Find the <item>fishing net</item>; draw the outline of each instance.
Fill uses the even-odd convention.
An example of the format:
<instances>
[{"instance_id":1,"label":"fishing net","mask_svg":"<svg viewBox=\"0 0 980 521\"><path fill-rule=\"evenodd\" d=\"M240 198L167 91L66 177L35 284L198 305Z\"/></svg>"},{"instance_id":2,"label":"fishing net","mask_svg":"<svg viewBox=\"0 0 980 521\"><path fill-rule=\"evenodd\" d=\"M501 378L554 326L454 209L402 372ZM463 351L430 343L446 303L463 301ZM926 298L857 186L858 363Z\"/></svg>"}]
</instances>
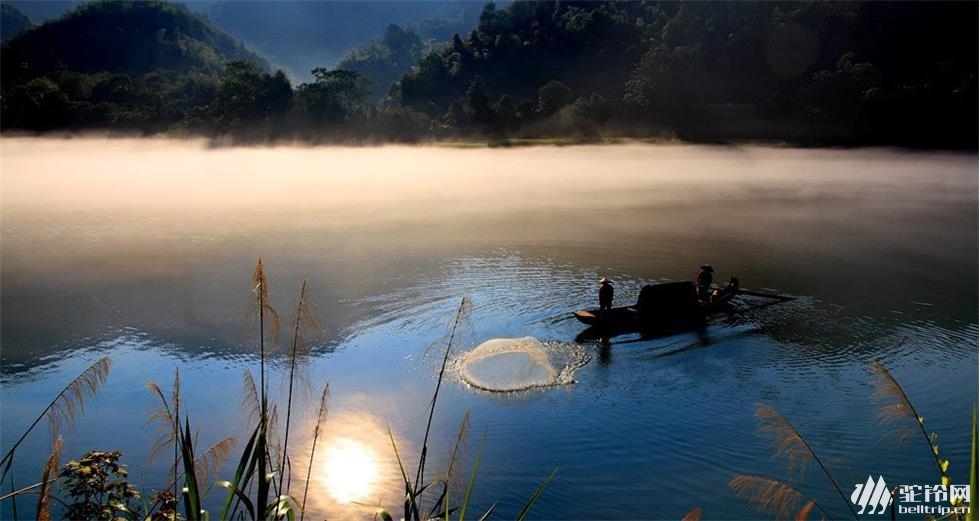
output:
<instances>
[{"instance_id":1,"label":"fishing net","mask_svg":"<svg viewBox=\"0 0 980 521\"><path fill-rule=\"evenodd\" d=\"M561 343L543 343L532 337L515 339L498 338L486 341L457 360L457 366L460 377L472 387L495 392L512 392L538 387L569 384L574 382L572 377L576 369L586 364L589 360L587 352L580 346Z\"/></svg>"}]
</instances>

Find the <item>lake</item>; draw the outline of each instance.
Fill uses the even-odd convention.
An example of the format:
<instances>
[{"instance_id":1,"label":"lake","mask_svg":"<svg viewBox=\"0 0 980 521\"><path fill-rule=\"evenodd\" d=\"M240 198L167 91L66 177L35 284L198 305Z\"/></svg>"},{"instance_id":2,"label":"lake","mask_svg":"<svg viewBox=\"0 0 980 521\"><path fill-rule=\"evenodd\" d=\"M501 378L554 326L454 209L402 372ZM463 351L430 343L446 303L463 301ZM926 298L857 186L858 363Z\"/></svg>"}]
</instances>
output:
<instances>
[{"instance_id":1,"label":"lake","mask_svg":"<svg viewBox=\"0 0 980 521\"><path fill-rule=\"evenodd\" d=\"M314 518L370 518L374 504L400 515L403 491L388 429L407 465L415 466L449 330L463 297L472 304L465 326L457 330L429 441L429 475L446 469L459 426L469 411L469 430L454 493L464 486L477 454L481 459L470 513L495 506L496 518L513 517L552 471L558 470L530 514L538 519L679 519L698 506L706 519L765 518L727 486L737 474L755 474L788 480L836 517L849 517L849 508L815 465L791 474L753 418L758 403L772 405L802 433L848 495L872 475L893 484L937 484L940 478L928 446L918 431L904 445L890 431L917 426L913 419L883 425L876 417L871 361L879 361L896 376L938 442L953 483L968 483L971 409L978 395L978 162L976 154L636 144L502 149L429 147L213 148L195 141L6 138L0 140L2 183L2 443L4 452L66 384L102 356L114 360L107 382L65 435L63 462L94 449L123 450L131 482L146 493L165 484L167 459L147 460L158 431L146 420L159 403L146 387L153 380L168 394L179 367L184 407L205 448L228 436L248 437L242 382L245 370L257 378L258 350L245 326L255 262L263 258L273 306L287 318L306 278L323 332L314 344L290 437L294 496L301 493L320 391L329 382L329 409L314 461L308 505ZM598 278L612 279L618 306L633 302L643 284L693 279L701 263L713 263L716 283L737 275L745 289L795 296L795 300L765 307L746 297L733 315L712 318L704 331L660 338L614 337L608 347L575 338L584 329L570 311L595 305ZM503 393L476 389L460 377L464 354L490 339L534 337L545 356L571 360L561 384ZM17 487L38 482L53 438L43 423L18 450L13 473ZM282 397L285 366L279 354L270 365L271 391ZM521 379L525 367L511 361L495 369ZM32 516L35 495L17 502L20 517ZM214 512L224 496L217 488L207 496ZM283 325L279 351L288 344L290 326ZM0 518L12 517L11 501L3 501ZM234 460L212 479L229 479Z\"/></svg>"}]
</instances>

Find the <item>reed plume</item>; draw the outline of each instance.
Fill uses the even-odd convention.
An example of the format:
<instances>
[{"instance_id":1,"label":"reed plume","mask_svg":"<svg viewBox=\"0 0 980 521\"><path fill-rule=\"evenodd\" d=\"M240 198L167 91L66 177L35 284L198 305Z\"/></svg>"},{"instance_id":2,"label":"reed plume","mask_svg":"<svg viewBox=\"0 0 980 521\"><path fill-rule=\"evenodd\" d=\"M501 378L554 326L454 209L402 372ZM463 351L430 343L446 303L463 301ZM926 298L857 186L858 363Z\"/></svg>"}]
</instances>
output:
<instances>
[{"instance_id":1,"label":"reed plume","mask_svg":"<svg viewBox=\"0 0 980 521\"><path fill-rule=\"evenodd\" d=\"M437 514L442 506L447 517L450 510L450 491L456 484L458 474L455 470L461 461L469 435L470 429L470 411L467 410L459 426L448 463L447 468L444 472L441 480L442 490L439 497L435 500L427 517L432 518Z\"/></svg>"},{"instance_id":2,"label":"reed plume","mask_svg":"<svg viewBox=\"0 0 980 521\"><path fill-rule=\"evenodd\" d=\"M857 516L849 499L842 490L825 465L799 431L784 417L772 407L764 404L758 404L755 416L759 424L758 429L771 437L776 447L776 456L785 458L789 465L789 470L792 474L794 469L803 471L809 462L815 462L833 486L838 495L847 506L857 520Z\"/></svg>"},{"instance_id":3,"label":"reed plume","mask_svg":"<svg viewBox=\"0 0 980 521\"><path fill-rule=\"evenodd\" d=\"M934 433L928 434L924 425L924 419L916 410L904 390L891 373L879 361L874 361L870 365L874 375L874 381L875 391L871 400L881 403L878 410L876 419L881 423L887 423L911 418L919 429L910 427L896 431L900 440L904 442L913 436L917 429L928 444L940 474L942 486L948 486L950 482L947 472L950 462L939 458L938 436Z\"/></svg>"},{"instance_id":4,"label":"reed plume","mask_svg":"<svg viewBox=\"0 0 980 521\"><path fill-rule=\"evenodd\" d=\"M210 475L218 472L230 453L238 443L237 438L233 436L224 439L216 443L207 449L198 457L194 460L195 474L201 482L207 483Z\"/></svg>"},{"instance_id":5,"label":"reed plume","mask_svg":"<svg viewBox=\"0 0 980 521\"><path fill-rule=\"evenodd\" d=\"M252 373L247 368L243 372L243 378L242 385L243 389L241 406L247 414L247 419L249 423L258 423L261 416L261 399Z\"/></svg>"},{"instance_id":6,"label":"reed plume","mask_svg":"<svg viewBox=\"0 0 980 521\"><path fill-rule=\"evenodd\" d=\"M42 419L47 417L51 426L52 432L58 436L62 422L70 428L78 414L84 410L85 400L89 398L94 398L105 382L111 369L112 361L109 357L104 357L94 363L64 387L33 422L0 460L0 466L3 470L0 474L0 481L4 480L11 469L16 450Z\"/></svg>"},{"instance_id":7,"label":"reed plume","mask_svg":"<svg viewBox=\"0 0 980 521\"><path fill-rule=\"evenodd\" d=\"M168 488L174 497L178 497L177 491L179 479L177 475L180 459L180 446L179 442L180 432L180 382L179 369L175 369L174 383L171 393L171 399L169 403L161 388L156 383L152 381L147 384L147 388L160 400L160 406L148 418L147 423L159 423L160 434L154 442L149 452L148 461L152 462L167 447L173 447L173 459L168 474Z\"/></svg>"},{"instance_id":8,"label":"reed plume","mask_svg":"<svg viewBox=\"0 0 980 521\"><path fill-rule=\"evenodd\" d=\"M470 426L471 412L467 409L459 426L449 461L446 476L447 481L456 474L455 469L460 463L468 441L470 432Z\"/></svg>"},{"instance_id":9,"label":"reed plume","mask_svg":"<svg viewBox=\"0 0 980 521\"><path fill-rule=\"evenodd\" d=\"M254 321L258 321L257 328L260 353L260 392L264 397L267 392L265 377L266 372L265 368L268 349L276 345L280 328L280 319L278 314L269 302L269 289L262 259L260 257L251 278L253 295L250 312L246 314L247 325L247 331L256 331Z\"/></svg>"},{"instance_id":10,"label":"reed plume","mask_svg":"<svg viewBox=\"0 0 980 521\"><path fill-rule=\"evenodd\" d=\"M261 516L265 517L268 504L270 481L268 474L269 457L268 444L268 428L269 424L268 403L268 388L266 384L267 332L268 328L270 346L275 346L277 340L280 324L278 313L273 309L269 302L269 290L263 262L260 257L252 276L253 312L247 314L250 320L258 319L258 327L260 358L260 379L258 392L260 407L260 416L257 443L255 450L258 487L256 506L256 512Z\"/></svg>"},{"instance_id":11,"label":"reed plume","mask_svg":"<svg viewBox=\"0 0 980 521\"><path fill-rule=\"evenodd\" d=\"M778 480L756 475L740 475L729 481L729 485L737 495L744 498L760 510L772 513L779 519L788 519L792 518L801 521L805 521L814 508L820 510L825 518L831 517L813 499L790 485Z\"/></svg>"},{"instance_id":12,"label":"reed plume","mask_svg":"<svg viewBox=\"0 0 980 521\"><path fill-rule=\"evenodd\" d=\"M286 465L288 458L288 444L293 402L294 383L297 378L304 379L300 376L308 360L310 339L318 335L318 325L307 297L308 280L304 280L302 284L299 299L295 312L295 318L293 322L293 338L291 347L287 355L289 366L288 386L285 424L282 449L283 453L280 461L278 490L280 495L288 495L288 480L285 489L283 481L287 472Z\"/></svg>"},{"instance_id":13,"label":"reed plume","mask_svg":"<svg viewBox=\"0 0 980 521\"><path fill-rule=\"evenodd\" d=\"M50 485L55 481L60 465L60 455L63 445L63 438L59 435L55 439L52 449L44 469L40 486L37 508L37 521L51 521L51 514L49 506L49 501L51 497L50 490Z\"/></svg>"},{"instance_id":14,"label":"reed plume","mask_svg":"<svg viewBox=\"0 0 980 521\"><path fill-rule=\"evenodd\" d=\"M702 514L702 508L698 506L695 507L684 516L681 521L700 521Z\"/></svg>"}]
</instances>

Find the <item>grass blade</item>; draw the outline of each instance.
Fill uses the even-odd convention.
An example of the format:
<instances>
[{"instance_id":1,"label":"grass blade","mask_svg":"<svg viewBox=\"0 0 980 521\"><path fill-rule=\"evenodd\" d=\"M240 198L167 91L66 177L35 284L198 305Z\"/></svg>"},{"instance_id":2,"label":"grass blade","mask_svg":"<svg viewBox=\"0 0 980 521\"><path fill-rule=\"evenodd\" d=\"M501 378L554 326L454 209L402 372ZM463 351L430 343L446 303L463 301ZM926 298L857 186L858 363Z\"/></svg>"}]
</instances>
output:
<instances>
[{"instance_id":1,"label":"grass blade","mask_svg":"<svg viewBox=\"0 0 980 521\"><path fill-rule=\"evenodd\" d=\"M220 519L229 519L233 518L237 510L237 505L234 501L237 496L240 500L244 493L238 494L243 489L242 484L249 483L254 467L254 462L252 456L258 433L258 426L253 432L249 439L239 460L234 478L227 487L230 491L224 505ZM254 519L254 508L249 500L248 508L252 513L251 518Z\"/></svg>"},{"instance_id":2,"label":"grass blade","mask_svg":"<svg viewBox=\"0 0 980 521\"><path fill-rule=\"evenodd\" d=\"M184 466L185 480L184 490L183 494L185 506L185 514L188 519L200 519L202 511L201 508L201 498L195 473L194 456L194 451L189 422L185 418L185 429L181 436L181 452Z\"/></svg>"},{"instance_id":3,"label":"grass blade","mask_svg":"<svg viewBox=\"0 0 980 521\"><path fill-rule=\"evenodd\" d=\"M461 506L459 516L459 521L465 521L465 516L471 500L472 493L475 487L477 473L478 471L482 454L485 444L485 435L477 451L471 472L469 481L465 492L464 499Z\"/></svg>"},{"instance_id":4,"label":"grass blade","mask_svg":"<svg viewBox=\"0 0 980 521\"><path fill-rule=\"evenodd\" d=\"M558 472L558 468L556 468L535 491L520 512L516 518L517 521L523 521L530 511L534 504L553 479Z\"/></svg>"}]
</instances>

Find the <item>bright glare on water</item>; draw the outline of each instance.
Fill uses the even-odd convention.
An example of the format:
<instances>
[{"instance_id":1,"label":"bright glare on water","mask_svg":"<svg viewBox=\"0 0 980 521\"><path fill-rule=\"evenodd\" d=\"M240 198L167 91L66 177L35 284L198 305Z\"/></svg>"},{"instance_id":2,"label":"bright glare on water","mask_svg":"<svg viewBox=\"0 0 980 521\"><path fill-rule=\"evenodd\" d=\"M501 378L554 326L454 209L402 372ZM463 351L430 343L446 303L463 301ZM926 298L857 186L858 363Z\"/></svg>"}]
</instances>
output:
<instances>
[{"instance_id":1,"label":"bright glare on water","mask_svg":"<svg viewBox=\"0 0 980 521\"><path fill-rule=\"evenodd\" d=\"M204 448L233 435L240 443L215 479L228 479L250 430L241 406L243 371L259 371L254 335L244 327L255 261L264 259L273 304L286 319L306 278L323 328L298 389L290 430L290 494L300 497L310 471L308 508L315 518L364 519L380 506L400 517L404 492L394 447L411 474L418 464L430 403L455 312L465 296L473 308L458 329L430 434L425 476L436 480L454 468L450 495L459 499L477 453L482 456L470 512L513 517L552 470L559 471L531 512L538 519L624 518L678 519L698 505L708 520L759 517L727 484L738 474L755 474L790 479L838 518L850 512L817 468L793 475L756 427L756 403L772 405L804 435L847 493L873 475L892 483L936 484L938 477L931 451L919 435L901 445L892 431L912 425L877 423L870 361L880 361L896 376L938 440L954 484L968 482L971 407L977 396L978 176L976 155L895 151L632 145L490 149L415 147L209 149L201 143L160 140L34 139L0 139L2 188L0 446L5 451L64 385L103 355L115 361L108 381L65 438L64 461L92 449L122 450L133 484L148 493L165 485L168 462L147 457L158 432L145 420L160 403L144 387L153 380L167 393L179 367L185 406ZM705 330L661 338L617 337L607 346L575 338L584 328L570 312L595 305L598 278L613 279L616 305L631 304L645 283L692 279L705 261L714 264L716 283L737 275L746 289L794 295L791 302L764 307L745 297L735 315L714 318ZM557 377L563 385L534 386L518 392L489 392L467 382L464 357L489 339L539 339L546 359L514 355L487 366L479 355L469 369L494 382ZM50 432L40 428L17 452L14 483L35 484L51 445ZM270 393L281 404L287 367L278 353L270 365ZM309 458L321 391L329 381L329 398L312 465ZM215 491L205 501L217 512L225 496ZM20 517L30 517L33 501L18 504ZM280 351L290 335L284 324Z\"/></svg>"}]
</instances>

